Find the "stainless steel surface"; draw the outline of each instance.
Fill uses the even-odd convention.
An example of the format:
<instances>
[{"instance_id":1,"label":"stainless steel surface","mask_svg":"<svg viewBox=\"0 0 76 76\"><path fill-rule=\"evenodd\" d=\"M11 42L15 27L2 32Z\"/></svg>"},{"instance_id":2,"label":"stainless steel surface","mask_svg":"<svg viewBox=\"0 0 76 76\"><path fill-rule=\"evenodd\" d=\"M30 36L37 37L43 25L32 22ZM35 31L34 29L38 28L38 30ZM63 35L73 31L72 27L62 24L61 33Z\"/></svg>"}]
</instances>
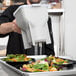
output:
<instances>
[{"instance_id":1,"label":"stainless steel surface","mask_svg":"<svg viewBox=\"0 0 76 76\"><path fill-rule=\"evenodd\" d=\"M6 62L0 61L0 64L1 68L0 72L3 72L1 73L0 74L3 74L0 76L23 76L23 73L18 70L15 68L7 64Z\"/></svg>"},{"instance_id":2,"label":"stainless steel surface","mask_svg":"<svg viewBox=\"0 0 76 76\"><path fill-rule=\"evenodd\" d=\"M34 47L35 49L34 48L35 54L36 55L38 55L38 42L36 42Z\"/></svg>"},{"instance_id":3,"label":"stainless steel surface","mask_svg":"<svg viewBox=\"0 0 76 76\"><path fill-rule=\"evenodd\" d=\"M64 12L64 9L48 9L48 13L51 14L49 13L56 14L58 14L56 13L60 14ZM0 10L0 14L1 13L5 10Z\"/></svg>"},{"instance_id":4,"label":"stainless steel surface","mask_svg":"<svg viewBox=\"0 0 76 76\"><path fill-rule=\"evenodd\" d=\"M2 74L1 76L76 76L76 67L72 68L74 69L68 70L59 71L51 72L37 72L31 73L27 72L23 72L19 70L14 67L11 66L4 62L5 61L0 60L0 65L2 69L0 69L0 74ZM4 74L2 73L6 73Z\"/></svg>"},{"instance_id":5,"label":"stainless steel surface","mask_svg":"<svg viewBox=\"0 0 76 76\"><path fill-rule=\"evenodd\" d=\"M39 42L40 54L41 56L42 54L42 42Z\"/></svg>"},{"instance_id":6,"label":"stainless steel surface","mask_svg":"<svg viewBox=\"0 0 76 76\"><path fill-rule=\"evenodd\" d=\"M6 46L4 45L0 45L0 50L2 50L6 49Z\"/></svg>"}]
</instances>

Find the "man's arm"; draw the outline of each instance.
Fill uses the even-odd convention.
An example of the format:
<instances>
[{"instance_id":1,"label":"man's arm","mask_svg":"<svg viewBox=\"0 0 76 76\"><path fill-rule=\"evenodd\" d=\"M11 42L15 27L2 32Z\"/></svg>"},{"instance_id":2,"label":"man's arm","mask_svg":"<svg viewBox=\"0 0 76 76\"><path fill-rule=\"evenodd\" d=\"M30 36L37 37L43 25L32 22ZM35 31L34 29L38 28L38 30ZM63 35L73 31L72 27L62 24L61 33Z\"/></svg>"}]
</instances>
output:
<instances>
[{"instance_id":1,"label":"man's arm","mask_svg":"<svg viewBox=\"0 0 76 76\"><path fill-rule=\"evenodd\" d=\"M14 24L11 22L7 22L9 23L2 23L0 26L0 34L6 34L12 32L14 30L12 28Z\"/></svg>"},{"instance_id":2,"label":"man's arm","mask_svg":"<svg viewBox=\"0 0 76 76\"><path fill-rule=\"evenodd\" d=\"M9 34L10 32L18 32L18 29L16 24L16 21L13 21L14 20L13 12L20 6L11 6L5 10L1 15L0 17L0 37L3 37ZM16 30L17 29L17 30Z\"/></svg>"},{"instance_id":3,"label":"man's arm","mask_svg":"<svg viewBox=\"0 0 76 76\"><path fill-rule=\"evenodd\" d=\"M12 32L22 33L21 32L20 28L16 25L15 19L13 22L3 23L0 25L0 34L6 34Z\"/></svg>"}]
</instances>

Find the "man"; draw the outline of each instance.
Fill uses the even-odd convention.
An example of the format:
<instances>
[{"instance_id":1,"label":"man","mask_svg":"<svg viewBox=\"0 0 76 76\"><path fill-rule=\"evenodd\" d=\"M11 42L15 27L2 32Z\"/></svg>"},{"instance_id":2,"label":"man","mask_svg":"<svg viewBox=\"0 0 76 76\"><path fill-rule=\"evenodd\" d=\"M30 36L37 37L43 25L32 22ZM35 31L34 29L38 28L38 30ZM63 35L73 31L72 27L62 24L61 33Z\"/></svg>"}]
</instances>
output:
<instances>
[{"instance_id":1,"label":"man","mask_svg":"<svg viewBox=\"0 0 76 76\"><path fill-rule=\"evenodd\" d=\"M32 46L33 47L26 50L24 49L22 37L20 28L17 26L15 18L13 15L14 11L21 5L16 5L8 7L1 15L0 18L0 37L4 37L8 35L9 35L9 38L7 48L7 54L22 54L33 55L34 53L34 47ZM49 29L51 40L52 38L52 43L47 45L45 44L43 48L44 50L43 49L43 54L50 55L50 54L54 55L54 49L53 44L54 46L53 41L53 39L51 25L50 27L51 21L49 17L48 24ZM40 3L40 0L27 0L27 4L31 4L34 3L32 4L36 3Z\"/></svg>"}]
</instances>

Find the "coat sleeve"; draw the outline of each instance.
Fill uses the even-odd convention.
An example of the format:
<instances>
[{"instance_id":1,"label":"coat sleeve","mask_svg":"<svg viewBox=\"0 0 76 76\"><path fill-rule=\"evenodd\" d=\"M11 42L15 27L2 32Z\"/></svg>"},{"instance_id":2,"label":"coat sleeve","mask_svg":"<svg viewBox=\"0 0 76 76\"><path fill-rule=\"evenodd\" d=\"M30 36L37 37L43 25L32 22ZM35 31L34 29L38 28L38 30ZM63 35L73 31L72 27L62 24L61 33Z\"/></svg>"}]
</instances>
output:
<instances>
[{"instance_id":1,"label":"coat sleeve","mask_svg":"<svg viewBox=\"0 0 76 76\"><path fill-rule=\"evenodd\" d=\"M17 6L11 6L7 8L0 16L0 24L4 23L11 22L14 20L13 12L17 9ZM0 37L4 37L10 34L11 33L6 33L8 34L0 34ZM15 7L16 7L16 8L15 9Z\"/></svg>"}]
</instances>

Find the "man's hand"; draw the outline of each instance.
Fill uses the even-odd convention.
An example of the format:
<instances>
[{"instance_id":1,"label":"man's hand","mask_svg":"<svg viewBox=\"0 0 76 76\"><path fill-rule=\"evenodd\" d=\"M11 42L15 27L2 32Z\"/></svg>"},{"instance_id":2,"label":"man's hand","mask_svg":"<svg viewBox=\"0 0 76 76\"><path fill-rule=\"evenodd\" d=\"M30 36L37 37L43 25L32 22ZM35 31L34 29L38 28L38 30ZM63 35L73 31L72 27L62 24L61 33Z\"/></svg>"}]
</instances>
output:
<instances>
[{"instance_id":1,"label":"man's hand","mask_svg":"<svg viewBox=\"0 0 76 76\"><path fill-rule=\"evenodd\" d=\"M17 19L13 20L12 30L15 32L20 33L21 35L21 30L17 25L16 20Z\"/></svg>"},{"instance_id":2,"label":"man's hand","mask_svg":"<svg viewBox=\"0 0 76 76\"><path fill-rule=\"evenodd\" d=\"M19 27L17 26L16 21L15 19L13 22L2 23L0 26L0 34L6 34L12 32L17 32L17 33L21 34L21 31Z\"/></svg>"},{"instance_id":3,"label":"man's hand","mask_svg":"<svg viewBox=\"0 0 76 76\"><path fill-rule=\"evenodd\" d=\"M27 0L27 4L30 5L31 4L29 0Z\"/></svg>"}]
</instances>

